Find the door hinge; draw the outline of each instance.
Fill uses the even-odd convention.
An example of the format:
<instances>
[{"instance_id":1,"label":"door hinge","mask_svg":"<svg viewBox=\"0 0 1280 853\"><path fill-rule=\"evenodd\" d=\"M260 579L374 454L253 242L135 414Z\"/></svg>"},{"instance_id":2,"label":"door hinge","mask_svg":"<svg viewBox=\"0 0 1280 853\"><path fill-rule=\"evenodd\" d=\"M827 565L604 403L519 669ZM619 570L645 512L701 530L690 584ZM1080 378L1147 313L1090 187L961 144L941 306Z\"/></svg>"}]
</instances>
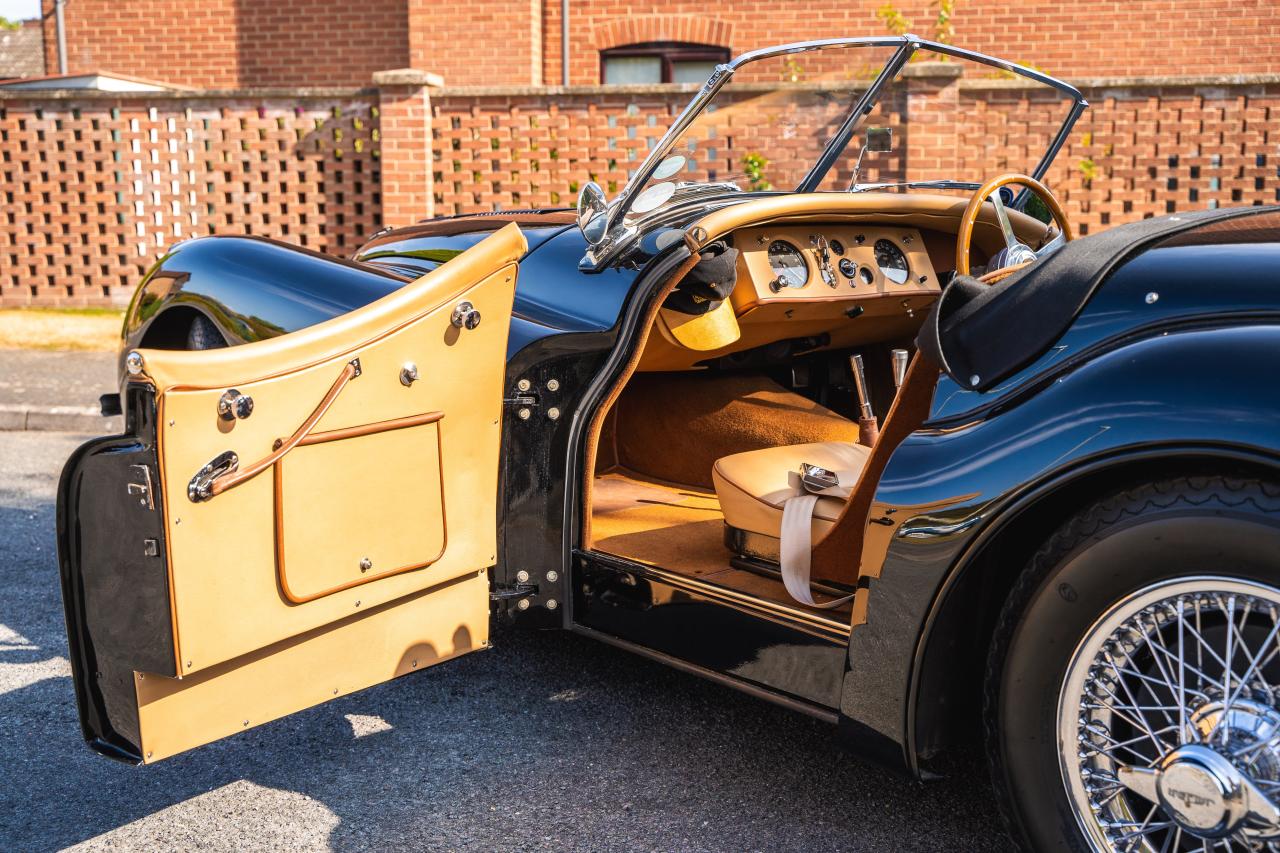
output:
<instances>
[{"instance_id":1,"label":"door hinge","mask_svg":"<svg viewBox=\"0 0 1280 853\"><path fill-rule=\"evenodd\" d=\"M524 598L538 593L538 585L531 583L516 583L511 585L501 584L496 584L491 587L490 596L490 601L505 601Z\"/></svg>"},{"instance_id":2,"label":"door hinge","mask_svg":"<svg viewBox=\"0 0 1280 853\"><path fill-rule=\"evenodd\" d=\"M531 381L525 377L517 381L513 389L514 395L504 398L504 405L515 408L517 417L523 421L528 420L532 416L533 410L539 403L537 395L532 392L533 386Z\"/></svg>"}]
</instances>

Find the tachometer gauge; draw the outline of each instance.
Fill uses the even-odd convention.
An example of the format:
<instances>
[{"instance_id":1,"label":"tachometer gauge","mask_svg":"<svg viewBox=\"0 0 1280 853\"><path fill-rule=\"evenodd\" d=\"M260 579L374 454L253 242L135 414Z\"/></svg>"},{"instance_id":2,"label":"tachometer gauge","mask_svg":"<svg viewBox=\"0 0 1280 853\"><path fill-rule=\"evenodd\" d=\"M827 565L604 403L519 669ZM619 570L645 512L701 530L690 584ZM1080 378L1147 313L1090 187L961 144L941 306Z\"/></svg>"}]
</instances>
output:
<instances>
[{"instance_id":1,"label":"tachometer gauge","mask_svg":"<svg viewBox=\"0 0 1280 853\"><path fill-rule=\"evenodd\" d=\"M902 284L906 282L910 272L907 258L899 247L888 239L879 239L874 245L874 259L880 271L889 282L896 284Z\"/></svg>"},{"instance_id":2,"label":"tachometer gauge","mask_svg":"<svg viewBox=\"0 0 1280 853\"><path fill-rule=\"evenodd\" d=\"M767 252L769 264L776 278L772 288L776 291L783 287L796 288L804 287L807 282L809 273L806 261L798 248L785 240L776 240L770 243Z\"/></svg>"}]
</instances>

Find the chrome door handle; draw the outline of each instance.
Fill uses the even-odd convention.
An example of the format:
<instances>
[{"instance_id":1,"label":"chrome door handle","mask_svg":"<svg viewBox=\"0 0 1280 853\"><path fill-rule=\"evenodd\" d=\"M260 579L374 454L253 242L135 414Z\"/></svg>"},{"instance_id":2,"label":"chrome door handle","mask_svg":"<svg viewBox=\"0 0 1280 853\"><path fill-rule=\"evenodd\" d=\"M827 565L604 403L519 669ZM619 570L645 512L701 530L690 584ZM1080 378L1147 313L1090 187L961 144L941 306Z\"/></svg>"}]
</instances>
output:
<instances>
[{"instance_id":1,"label":"chrome door handle","mask_svg":"<svg viewBox=\"0 0 1280 853\"><path fill-rule=\"evenodd\" d=\"M217 456L201 468L191 480L188 486L188 497L193 502L199 502L207 500L213 496L212 488L214 481L220 477L237 471L239 466L238 455L232 451L225 451Z\"/></svg>"},{"instance_id":2,"label":"chrome door handle","mask_svg":"<svg viewBox=\"0 0 1280 853\"><path fill-rule=\"evenodd\" d=\"M221 418L228 421L247 418L252 414L254 403L252 397L241 393L235 389L230 389L223 393L218 402L217 410Z\"/></svg>"},{"instance_id":3,"label":"chrome door handle","mask_svg":"<svg viewBox=\"0 0 1280 853\"><path fill-rule=\"evenodd\" d=\"M476 328L479 324L481 320L481 314L470 302L465 301L458 304L454 309L451 316L451 322L453 326L470 330Z\"/></svg>"}]
</instances>

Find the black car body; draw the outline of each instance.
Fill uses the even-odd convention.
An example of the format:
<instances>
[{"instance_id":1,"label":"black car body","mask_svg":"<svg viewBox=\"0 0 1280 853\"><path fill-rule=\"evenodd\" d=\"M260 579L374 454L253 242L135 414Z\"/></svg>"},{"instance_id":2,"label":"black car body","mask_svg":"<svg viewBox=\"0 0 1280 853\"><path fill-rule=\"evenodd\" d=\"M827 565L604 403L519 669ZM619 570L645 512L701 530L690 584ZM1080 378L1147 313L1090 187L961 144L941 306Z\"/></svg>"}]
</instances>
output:
<instances>
[{"instance_id":1,"label":"black car body","mask_svg":"<svg viewBox=\"0 0 1280 853\"><path fill-rule=\"evenodd\" d=\"M122 673L150 672L177 679L168 583L148 583L137 556L167 535L153 509L139 516L114 504L139 470L157 469L157 386L145 381L152 351L258 346L359 311L455 263L467 250L515 223L524 241L504 357L495 555L485 569L493 613L533 627L575 630L832 722L854 750L923 776L934 756L980 731L995 648L1015 648L1016 604L1033 595L1028 573L1077 514L1138 489L1177 492L1209 483L1255 483L1268 496L1280 480L1280 297L1280 214L1273 208L1214 211L1135 224L1052 251L990 288L1004 294L983 308L1002 328L1023 329L1014 354L992 360L945 304L960 278L915 306L902 301L932 365L921 421L889 440L896 410L880 424L889 445L867 501L854 577L823 589L855 596L852 607L829 616L681 573L657 560L595 549L588 540L596 429L628 379L669 290L721 234L698 233L716 213L761 214L764 222L782 222L769 205L834 203L823 193L744 193L677 205L614 257L579 264L596 247L571 211L534 211L440 219L379 234L347 262L254 237L205 238L176 246L148 275L129 310L120 357L126 435L90 442L68 463L59 496L59 542L77 691L86 738L99 750L134 761L148 760L120 690L103 686L104 659ZM810 340L775 353L753 351L764 371L790 370L794 388L856 421L857 407L838 400L856 377L830 378L848 348ZM1229 826L1232 838L1268 839L1269 818L1255 802ZM740 550L733 564L777 584L776 563ZM1024 844L1043 846L1043 836L1022 828L1037 805L1013 806L1012 826ZM843 208L806 215L803 224L872 220ZM860 398L884 412L895 391L880 381ZM1169 778L1190 760L1171 753L1151 758ZM1193 816L1176 813L1168 826L1213 837ZM1276 523L1271 508L1250 497L1262 527ZM1062 602L1089 595L1064 581L1055 588ZM894 205L899 195L882 193L858 203ZM994 365L1000 375L969 373L969 364ZM1036 221L1014 218L1022 240ZM979 197L976 209L988 224L995 218ZM1183 527L1200 525L1202 516L1187 510ZM161 495L148 479L143 502Z\"/></svg>"}]
</instances>

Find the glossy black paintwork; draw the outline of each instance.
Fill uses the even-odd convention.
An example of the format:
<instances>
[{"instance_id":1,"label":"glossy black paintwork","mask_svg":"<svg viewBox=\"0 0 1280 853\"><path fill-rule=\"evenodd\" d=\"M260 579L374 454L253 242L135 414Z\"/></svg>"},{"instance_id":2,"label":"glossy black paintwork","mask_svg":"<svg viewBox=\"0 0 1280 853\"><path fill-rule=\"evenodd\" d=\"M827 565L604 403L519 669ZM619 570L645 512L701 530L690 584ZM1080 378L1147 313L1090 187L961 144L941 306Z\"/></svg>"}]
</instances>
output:
<instances>
[{"instance_id":1,"label":"glossy black paintwork","mask_svg":"<svg viewBox=\"0 0 1280 853\"><path fill-rule=\"evenodd\" d=\"M838 706L846 654L845 643L818 637L786 625L768 621L718 603L698 593L676 587L600 559L578 557L573 566L575 623L712 672L718 673L828 712Z\"/></svg>"},{"instance_id":2,"label":"glossy black paintwork","mask_svg":"<svg viewBox=\"0 0 1280 853\"><path fill-rule=\"evenodd\" d=\"M1280 430L1275 429L1280 393L1280 245L1254 242L1157 247L1125 265L1105 284L1050 353L997 388L981 394L963 390L945 377L940 380L930 421L895 451L877 489L876 499L907 516L890 547L878 578L871 581L868 622L853 632L841 709L849 730L882 755L918 768L918 747L938 741L930 727L943 726L947 710L937 707L943 684L921 682L921 672L938 673L960 651L929 631L933 624L962 625L963 615L946 620L946 592L955 589L969 566L979 565L980 546L1017 520L1027 526L1037 505L1079 483L1068 506L1057 505L1048 529L1097 496L1084 486L1113 490L1130 477L1166 476L1188 470L1237 470L1242 464L1280 474ZM911 506L942 504L923 514Z\"/></svg>"},{"instance_id":3,"label":"glossy black paintwork","mask_svg":"<svg viewBox=\"0 0 1280 853\"><path fill-rule=\"evenodd\" d=\"M213 321L227 342L235 345L293 332L362 307L439 266L511 220L502 217L476 216L432 221L376 236L348 261L275 241L248 237L205 237L178 244L154 265L137 290L126 315L121 357L133 348L155 345L166 312L183 331L190 318L181 312L198 311ZM604 331L614 326L636 276L635 265L622 266L593 275L576 270L586 244L575 226L565 224L563 211L522 214L517 218L530 249L521 261L508 353L509 357L540 338L556 334Z\"/></svg>"},{"instance_id":4,"label":"glossy black paintwork","mask_svg":"<svg viewBox=\"0 0 1280 853\"><path fill-rule=\"evenodd\" d=\"M135 347L149 345L148 333L166 322L166 313L180 309L195 310L209 318L231 345L272 337L305 328L375 300L404 285L409 279L378 266L337 259L295 246L261 238L218 236L194 239L176 245L159 259L140 284L126 313L122 354Z\"/></svg>"},{"instance_id":5,"label":"glossy black paintwork","mask_svg":"<svg viewBox=\"0 0 1280 853\"><path fill-rule=\"evenodd\" d=\"M891 764L918 769L921 755L940 741L951 698L943 676L964 616L948 606L1016 518L1022 526L1055 495L1082 495L1083 483L1113 484L1130 463L1150 467L1166 457L1176 466L1190 459L1280 466L1280 437L1274 427L1280 372L1280 250L1273 241L1201 241L1200 245L1162 246L1131 260L1106 282L1059 341L1037 361L985 394L940 378L929 424L906 440L891 459L875 498L906 518L870 588L868 622L855 628L847 652L816 660L811 636L772 636L780 627L707 602L641 608L570 557L578 544L578 493L585 423L635 342L635 320L661 281L657 245L641 246L623 265L588 275L576 269L585 245L573 226L525 222L531 250L522 261L508 352L497 584L511 584L517 571L527 570L539 590L518 618L536 626L580 626L639 644L738 681L840 711L840 727L857 749ZM214 263L181 280L179 293L206 298L230 316L251 317L284 331L292 323L310 324L364 304L488 234L489 227L444 235L391 233L374 239L353 290L336 286L312 300L307 276L283 282L271 301L264 318L243 310L256 285L252 274L223 275ZM699 636L708 619L733 619L741 647L726 648ZM766 678L741 668L751 655L777 656L792 662ZM532 400L519 401L518 380L529 379ZM924 514L911 506L941 504ZM281 281L293 258L280 261Z\"/></svg>"}]
</instances>

